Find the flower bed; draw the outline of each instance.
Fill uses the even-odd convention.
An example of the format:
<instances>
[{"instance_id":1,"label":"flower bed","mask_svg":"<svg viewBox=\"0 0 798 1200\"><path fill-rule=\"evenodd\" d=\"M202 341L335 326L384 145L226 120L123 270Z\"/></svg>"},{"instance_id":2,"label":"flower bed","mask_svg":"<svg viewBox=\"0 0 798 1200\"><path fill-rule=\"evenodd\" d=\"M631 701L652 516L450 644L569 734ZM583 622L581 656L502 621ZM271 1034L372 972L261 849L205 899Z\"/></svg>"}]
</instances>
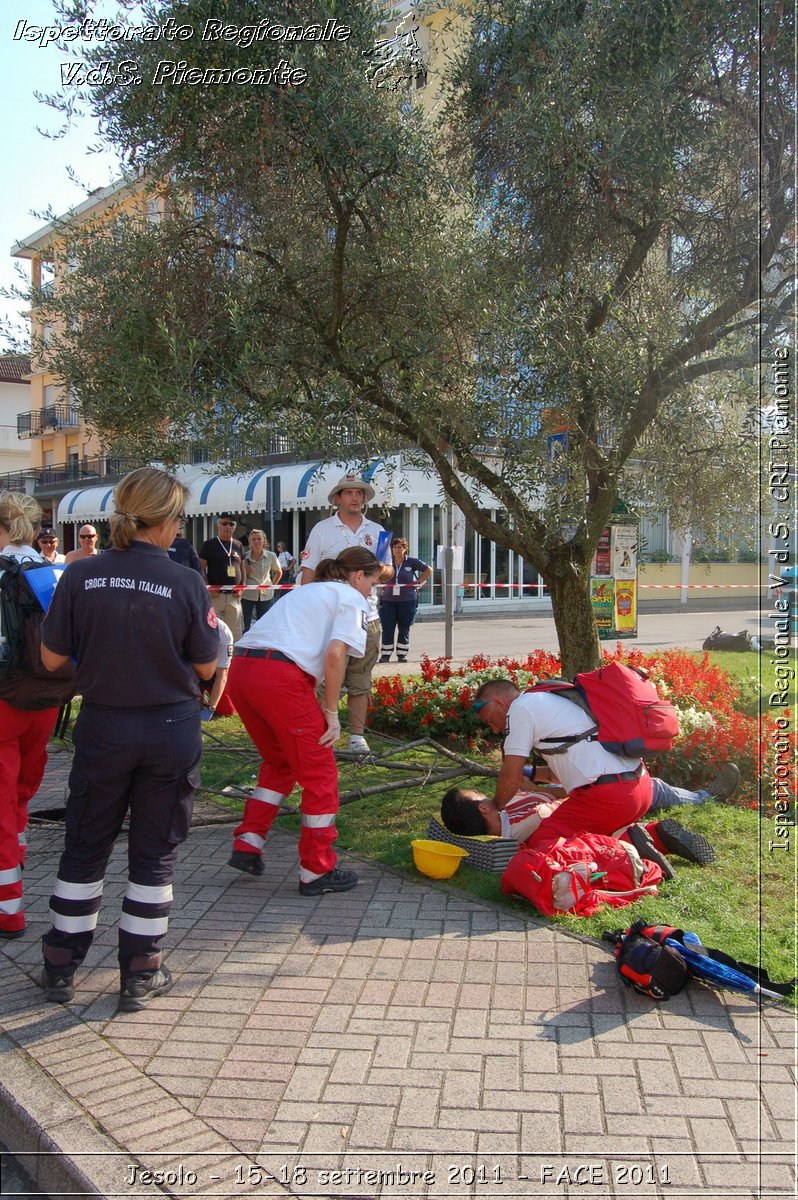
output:
<instances>
[{"instance_id":1,"label":"flower bed","mask_svg":"<svg viewBox=\"0 0 798 1200\"><path fill-rule=\"evenodd\" d=\"M773 750L775 723L770 716L750 717L736 710L741 698L741 685L705 654L700 659L678 649L649 654L619 644L614 652L604 651L604 659L646 668L662 696L669 698L680 711L681 733L673 750L648 760L649 769L676 785L699 787L709 781L724 762L732 760L740 767L743 783L739 796L740 803L757 805L754 797L758 778L764 773ZM474 750L484 743L486 730L469 707L479 686L489 678L509 677L521 690L539 678L559 676L560 658L544 651L535 651L523 658L473 656L463 667L453 668L450 660L422 658L420 677L395 675L377 678L372 691L369 722L374 729L401 737L429 736L443 742L464 741Z\"/></svg>"}]
</instances>

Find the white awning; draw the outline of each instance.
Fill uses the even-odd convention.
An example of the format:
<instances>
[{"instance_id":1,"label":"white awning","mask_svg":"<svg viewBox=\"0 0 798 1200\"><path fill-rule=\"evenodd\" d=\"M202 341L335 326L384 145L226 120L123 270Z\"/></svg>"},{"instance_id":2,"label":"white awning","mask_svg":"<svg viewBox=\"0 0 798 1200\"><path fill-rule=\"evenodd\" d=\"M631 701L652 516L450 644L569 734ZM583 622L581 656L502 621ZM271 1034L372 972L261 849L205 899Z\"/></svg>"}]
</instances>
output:
<instances>
[{"instance_id":1,"label":"white awning","mask_svg":"<svg viewBox=\"0 0 798 1200\"><path fill-rule=\"evenodd\" d=\"M276 464L256 470L232 475L221 474L206 464L178 467L174 473L190 489L185 511L189 517L215 516L226 510L236 514L268 511L268 480L279 479L279 507L281 511L329 509L328 492L345 473L361 470L356 464L340 462L322 464L319 460L288 464ZM436 473L406 463L401 454L371 461L363 475L377 489L373 506L436 506L444 502L443 492ZM114 484L77 489L68 492L59 503L57 517L58 523L82 523L106 519L113 513ZM483 489L474 489L473 482L465 476L462 480L483 507L493 507L496 501Z\"/></svg>"},{"instance_id":2,"label":"white awning","mask_svg":"<svg viewBox=\"0 0 798 1200\"><path fill-rule=\"evenodd\" d=\"M72 490L64 495L59 503L56 519L58 523L84 523L107 519L113 511L113 493L116 485L104 485Z\"/></svg>"},{"instance_id":3,"label":"white awning","mask_svg":"<svg viewBox=\"0 0 798 1200\"><path fill-rule=\"evenodd\" d=\"M220 474L207 467L179 468L176 473L189 486L190 495L185 508L188 516L214 516L224 511L238 513L258 513L268 509L268 483L270 479L279 479L279 507L281 511L329 509L328 492L344 474L361 468L346 462L323 463L317 460L288 464L275 464L255 471L233 475ZM376 488L376 497L372 504L392 507L411 504L435 506L443 502L442 490L436 475L405 464L399 454L374 461L365 469L364 476ZM486 492L483 502L490 503Z\"/></svg>"},{"instance_id":4,"label":"white awning","mask_svg":"<svg viewBox=\"0 0 798 1200\"><path fill-rule=\"evenodd\" d=\"M114 511L113 494L117 483L100 485L95 485L71 490L62 497L59 503L56 518L57 523L80 524L108 519ZM204 473L203 466L180 467L175 473L189 488L193 480Z\"/></svg>"}]
</instances>

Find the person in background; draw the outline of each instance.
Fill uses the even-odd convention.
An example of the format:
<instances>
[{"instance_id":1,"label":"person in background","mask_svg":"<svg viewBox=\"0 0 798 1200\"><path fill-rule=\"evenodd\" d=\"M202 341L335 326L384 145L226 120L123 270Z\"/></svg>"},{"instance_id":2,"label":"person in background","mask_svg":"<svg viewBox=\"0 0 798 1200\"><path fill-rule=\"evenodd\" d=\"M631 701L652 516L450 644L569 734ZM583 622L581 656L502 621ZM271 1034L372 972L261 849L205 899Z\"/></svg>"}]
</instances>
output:
<instances>
[{"instance_id":1,"label":"person in background","mask_svg":"<svg viewBox=\"0 0 798 1200\"><path fill-rule=\"evenodd\" d=\"M246 633L234 650L228 686L235 707L262 758L256 787L246 804L243 820L235 832L230 867L258 877L264 873L262 852L266 836L284 800L298 783L302 786L299 891L304 897L351 890L358 882L355 871L339 867L332 844L337 837L338 775L333 748L340 736L338 705L349 656L362 657L367 647L368 597L382 568L372 552L357 546L343 551L337 558L315 563L315 583L293 590ZM314 688L323 679L323 712Z\"/></svg>"},{"instance_id":2,"label":"person in background","mask_svg":"<svg viewBox=\"0 0 798 1200\"><path fill-rule=\"evenodd\" d=\"M51 527L43 527L36 539L36 545L43 558L52 564L59 564L65 562L65 556L58 552L59 539L55 529Z\"/></svg>"},{"instance_id":3,"label":"person in background","mask_svg":"<svg viewBox=\"0 0 798 1200\"><path fill-rule=\"evenodd\" d=\"M59 704L37 708L19 707L32 701L18 694L13 670L2 688L8 699L0 699L0 939L21 938L25 929L22 876L26 852L27 806L41 784L47 760L47 745L58 716ZM34 547L35 534L42 511L33 497L23 493L0 492L0 555L21 562L45 562L44 558ZM0 654L6 645L7 635L0 616Z\"/></svg>"},{"instance_id":4,"label":"person in background","mask_svg":"<svg viewBox=\"0 0 798 1200\"><path fill-rule=\"evenodd\" d=\"M246 633L253 621L257 621L271 608L274 597L274 585L279 584L283 573L277 557L270 549L265 533L259 529L252 529L249 534L249 546L244 556L244 569L246 581L248 585L242 596L243 628Z\"/></svg>"},{"instance_id":5,"label":"person in background","mask_svg":"<svg viewBox=\"0 0 798 1200\"><path fill-rule=\"evenodd\" d=\"M410 629L416 618L419 591L432 576L432 568L421 560L408 555L408 542L404 538L394 537L390 544L392 559L392 577L380 588L379 613L382 631L380 664L389 662L395 646L398 663L406 662L409 649Z\"/></svg>"},{"instance_id":6,"label":"person in background","mask_svg":"<svg viewBox=\"0 0 798 1200\"><path fill-rule=\"evenodd\" d=\"M148 467L132 471L115 488L109 552L71 564L64 572L44 621L41 654L45 668L56 669L74 657L77 665L76 685L83 698L73 737L75 746L65 817L65 842L50 903L52 926L43 939L42 987L48 1000L64 1004L74 997L74 977L93 940L108 859L129 813L128 878L118 930L119 1012L135 1012L172 987L172 977L161 956L172 900L172 880L178 847L188 834L202 748L198 679L209 679L215 672L219 648L217 619L202 578L169 559L168 550L182 521L187 489L166 472Z\"/></svg>"},{"instance_id":7,"label":"person in background","mask_svg":"<svg viewBox=\"0 0 798 1200\"><path fill-rule=\"evenodd\" d=\"M68 564L86 558L97 556L100 552L97 545L98 537L97 531L93 525L85 525L80 528L78 536L79 544L77 548L67 553L64 561Z\"/></svg>"},{"instance_id":8,"label":"person in background","mask_svg":"<svg viewBox=\"0 0 798 1200\"><path fill-rule=\"evenodd\" d=\"M347 474L333 487L328 496L329 502L336 510L334 515L316 524L311 531L301 555L301 584L306 585L314 580L316 567L322 559L338 555L348 547L361 546L376 554L384 566L379 578L383 581L391 578L389 537L380 525L367 519L364 514L365 507L376 495L371 484L359 476ZM370 749L364 734L373 669L379 654L381 631L376 597L373 593L368 599L369 617L367 647L363 657L352 657L348 665L344 684L348 697L350 733L349 750L356 754L368 754ZM381 534L386 544L379 554Z\"/></svg>"},{"instance_id":9,"label":"person in background","mask_svg":"<svg viewBox=\"0 0 798 1200\"><path fill-rule=\"evenodd\" d=\"M184 537L185 525L185 518L180 525L178 534L168 548L170 559L197 572L204 578L202 565L199 556L191 543Z\"/></svg>"},{"instance_id":10,"label":"person in background","mask_svg":"<svg viewBox=\"0 0 798 1200\"><path fill-rule=\"evenodd\" d=\"M233 587L245 584L243 560L244 550L240 542L234 536L237 522L231 513L225 512L220 515L217 524L217 536L203 543L198 552L203 572L210 587ZM211 600L216 613L233 631L234 641L239 639L243 631L243 621L240 595L231 591L211 593Z\"/></svg>"},{"instance_id":11,"label":"person in background","mask_svg":"<svg viewBox=\"0 0 798 1200\"><path fill-rule=\"evenodd\" d=\"M278 587L275 591L275 600L280 599L285 593L286 589L286 585L293 585L295 580L297 564L294 556L287 548L286 543L282 541L278 541L276 547L278 562L282 570L283 574L281 582L283 587Z\"/></svg>"},{"instance_id":12,"label":"person in background","mask_svg":"<svg viewBox=\"0 0 798 1200\"><path fill-rule=\"evenodd\" d=\"M210 680L202 681L201 686L202 720L211 720L215 716L226 716L235 715L235 709L226 692L226 687L234 646L232 633L227 625L217 618L219 643L216 672Z\"/></svg>"}]
</instances>

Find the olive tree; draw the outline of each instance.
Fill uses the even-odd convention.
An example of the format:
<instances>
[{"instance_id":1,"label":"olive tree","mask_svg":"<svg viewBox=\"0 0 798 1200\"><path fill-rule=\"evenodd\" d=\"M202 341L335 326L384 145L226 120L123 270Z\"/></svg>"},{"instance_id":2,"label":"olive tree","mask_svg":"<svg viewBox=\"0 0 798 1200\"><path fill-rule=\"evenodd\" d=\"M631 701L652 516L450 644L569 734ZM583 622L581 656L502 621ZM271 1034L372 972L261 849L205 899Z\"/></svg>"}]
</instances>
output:
<instances>
[{"instance_id":1,"label":"olive tree","mask_svg":"<svg viewBox=\"0 0 798 1200\"><path fill-rule=\"evenodd\" d=\"M366 453L400 444L422 451L477 532L522 554L541 573L549 589L566 673L598 663L587 575L596 543L619 498L640 507L670 502L684 524L721 506L745 508L756 461L756 378L793 300L788 258L791 207L793 90L786 11L766 11L760 28L756 6L712 0L671 0L657 6L560 0L476 0L440 34L433 64L441 89L434 107L411 102L400 57L381 74L370 69L386 17L370 0L272 5L269 23L302 28L334 21L351 32L341 40L257 41L263 9L251 0L171 0L126 6L136 37L90 46L84 65L112 64L55 100L88 105L138 181L161 198L163 220L154 224L125 214L60 230L74 267L50 302L61 331L42 352L72 385L101 433L141 454L175 455L187 439L257 451L265 432L286 431L298 442L340 452L339 430L360 439ZM278 60L307 76L302 84L253 82L253 70ZM146 32L171 20L195 31L176 48ZM494 522L464 480L469 478L493 493L506 518ZM236 83L184 82L222 68L239 73ZM199 36L209 18L234 31L224 40ZM550 434L566 431L566 455L550 462ZM182 85L161 64L183 62Z\"/></svg>"}]
</instances>

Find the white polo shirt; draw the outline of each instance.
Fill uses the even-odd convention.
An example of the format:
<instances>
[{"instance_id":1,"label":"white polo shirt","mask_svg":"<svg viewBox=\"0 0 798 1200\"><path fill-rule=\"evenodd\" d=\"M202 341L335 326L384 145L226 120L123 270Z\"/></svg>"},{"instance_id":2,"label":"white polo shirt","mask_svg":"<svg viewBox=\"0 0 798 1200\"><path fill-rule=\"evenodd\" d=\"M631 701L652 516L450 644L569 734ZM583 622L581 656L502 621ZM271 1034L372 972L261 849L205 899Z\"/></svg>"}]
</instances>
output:
<instances>
[{"instance_id":1,"label":"white polo shirt","mask_svg":"<svg viewBox=\"0 0 798 1200\"><path fill-rule=\"evenodd\" d=\"M361 594L347 583L331 582L317 582L290 591L244 634L237 644L236 649L270 648L282 652L318 682L323 676L325 655L331 640L341 640L352 657L363 657L366 649L366 631L369 618L367 602Z\"/></svg>"},{"instance_id":2,"label":"white polo shirt","mask_svg":"<svg viewBox=\"0 0 798 1200\"><path fill-rule=\"evenodd\" d=\"M315 570L320 561L326 558L335 558L348 547L361 546L377 555L379 535L385 532L382 526L363 517L360 526L354 531L345 524L337 513L313 526L301 555L300 567ZM378 619L378 604L375 589L369 598L369 620ZM386 564L392 563L389 541L381 557L381 561Z\"/></svg>"},{"instance_id":3,"label":"white polo shirt","mask_svg":"<svg viewBox=\"0 0 798 1200\"><path fill-rule=\"evenodd\" d=\"M593 728L593 723L584 711L570 701L550 693L524 693L512 702L508 710L504 754L528 758L533 749L542 756L567 792L594 782L601 775L626 772L637 768L642 760L611 754L595 741L582 741L572 744L564 753L547 756L545 738L559 739L585 732Z\"/></svg>"}]
</instances>

